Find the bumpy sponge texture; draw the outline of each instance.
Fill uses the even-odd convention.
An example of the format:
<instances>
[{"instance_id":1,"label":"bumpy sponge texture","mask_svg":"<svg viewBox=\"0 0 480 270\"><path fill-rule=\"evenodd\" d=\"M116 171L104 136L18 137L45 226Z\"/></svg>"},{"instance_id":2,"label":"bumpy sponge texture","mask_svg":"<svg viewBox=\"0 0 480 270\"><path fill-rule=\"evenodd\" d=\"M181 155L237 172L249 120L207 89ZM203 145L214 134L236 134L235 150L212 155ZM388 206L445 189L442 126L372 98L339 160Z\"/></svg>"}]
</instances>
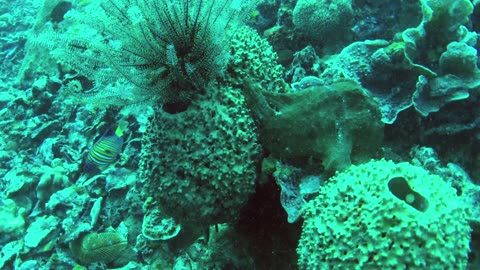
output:
<instances>
[{"instance_id":1,"label":"bumpy sponge texture","mask_svg":"<svg viewBox=\"0 0 480 270\"><path fill-rule=\"evenodd\" d=\"M294 9L292 15L292 19L295 26L302 31L312 39L317 40L321 40L334 35L339 35L340 32L345 36L346 24L352 17L353 13L351 0L339 0L335 1L327 0L299 0Z\"/></svg>"},{"instance_id":2,"label":"bumpy sponge texture","mask_svg":"<svg viewBox=\"0 0 480 270\"><path fill-rule=\"evenodd\" d=\"M266 39L262 38L256 31L246 26L239 29L232 39L231 48L232 57L228 65L227 79L232 85L239 86L243 84L243 80L247 78L253 81L261 84L262 88L268 91L279 92L284 91L283 70L282 66L277 63L278 57L276 53Z\"/></svg>"},{"instance_id":3,"label":"bumpy sponge texture","mask_svg":"<svg viewBox=\"0 0 480 270\"><path fill-rule=\"evenodd\" d=\"M380 160L354 166L332 178L321 190L319 195L307 205L304 218L303 230L297 251L299 255L299 269L466 269L470 237L470 228L466 220L465 209L454 190L437 175L433 175L421 168L407 163L396 164L390 161Z\"/></svg>"},{"instance_id":4,"label":"bumpy sponge texture","mask_svg":"<svg viewBox=\"0 0 480 270\"><path fill-rule=\"evenodd\" d=\"M226 87L213 87L193 102L185 112L170 114L159 110L142 139L142 150L140 158L140 170L139 175L144 183L144 194L153 199L164 214L174 218L181 225L215 224L216 223L233 222L238 215L240 207L246 202L255 189L256 167L260 161L261 146L258 142L254 124L243 105L244 99L239 90Z\"/></svg>"}]
</instances>

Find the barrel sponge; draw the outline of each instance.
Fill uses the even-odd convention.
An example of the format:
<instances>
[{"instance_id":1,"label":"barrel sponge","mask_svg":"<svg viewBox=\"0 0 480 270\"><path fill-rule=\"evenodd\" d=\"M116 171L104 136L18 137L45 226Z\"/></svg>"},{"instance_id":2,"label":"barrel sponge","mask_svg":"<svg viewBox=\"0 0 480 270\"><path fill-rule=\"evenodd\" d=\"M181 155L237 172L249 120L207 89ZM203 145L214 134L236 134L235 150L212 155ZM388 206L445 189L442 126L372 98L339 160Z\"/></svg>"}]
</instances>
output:
<instances>
[{"instance_id":1,"label":"barrel sponge","mask_svg":"<svg viewBox=\"0 0 480 270\"><path fill-rule=\"evenodd\" d=\"M332 0L299 0L294 9L292 15L293 22L296 28L302 31L311 38L316 40L330 38L332 34L345 33L344 31L339 31L340 28L345 27L348 22L353 16L352 1L348 0L330 1Z\"/></svg>"},{"instance_id":2,"label":"barrel sponge","mask_svg":"<svg viewBox=\"0 0 480 270\"><path fill-rule=\"evenodd\" d=\"M238 215L241 207L255 191L256 168L260 164L261 148L257 138L254 122L243 105L244 99L239 89L219 86L214 86L193 102L186 111L175 114L170 114L159 109L150 124L142 139L142 148L139 164L139 177L144 181L142 193L156 201L151 207L158 207L161 212L167 216L174 218L177 223L183 227L191 225L197 227L199 223L204 225L229 222L233 222Z\"/></svg>"},{"instance_id":3,"label":"barrel sponge","mask_svg":"<svg viewBox=\"0 0 480 270\"><path fill-rule=\"evenodd\" d=\"M321 190L318 196L307 204L304 214L304 222L300 241L297 250L299 257L298 263L300 269L466 269L470 237L470 228L466 220L465 207L457 196L455 190L438 176L430 174L422 168L406 163L394 163L390 161L379 160L352 167L334 176Z\"/></svg>"},{"instance_id":4,"label":"barrel sponge","mask_svg":"<svg viewBox=\"0 0 480 270\"><path fill-rule=\"evenodd\" d=\"M283 74L284 71L282 66L278 64L278 57L272 46L252 28L246 26L239 29L232 38L231 47L232 57L228 64L228 72L226 78L231 84L237 86L242 85L244 80L248 78L261 84L264 89L275 92L282 92L284 87Z\"/></svg>"}]
</instances>

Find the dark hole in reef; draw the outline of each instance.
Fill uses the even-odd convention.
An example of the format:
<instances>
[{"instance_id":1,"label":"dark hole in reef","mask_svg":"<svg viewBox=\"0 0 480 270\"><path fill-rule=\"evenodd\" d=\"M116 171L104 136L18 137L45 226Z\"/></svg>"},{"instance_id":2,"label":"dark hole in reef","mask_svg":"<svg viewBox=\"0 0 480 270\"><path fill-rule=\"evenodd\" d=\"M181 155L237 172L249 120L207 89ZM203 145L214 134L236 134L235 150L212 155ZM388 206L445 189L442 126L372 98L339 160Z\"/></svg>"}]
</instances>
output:
<instances>
[{"instance_id":1,"label":"dark hole in reef","mask_svg":"<svg viewBox=\"0 0 480 270\"><path fill-rule=\"evenodd\" d=\"M181 101L183 102L179 102L165 103L163 104L162 109L166 112L170 114L175 114L183 112L187 110L190 104L190 102L186 101Z\"/></svg>"},{"instance_id":2,"label":"dark hole in reef","mask_svg":"<svg viewBox=\"0 0 480 270\"><path fill-rule=\"evenodd\" d=\"M59 23L60 22L64 19L64 15L72 8L72 3L67 1L61 1L63 2L59 2L53 9L50 14L51 21L55 23Z\"/></svg>"},{"instance_id":3,"label":"dark hole in reef","mask_svg":"<svg viewBox=\"0 0 480 270\"><path fill-rule=\"evenodd\" d=\"M181 179L184 179L185 178L185 174L184 170L178 169L180 170L178 170L175 172L177 177Z\"/></svg>"},{"instance_id":4,"label":"dark hole in reef","mask_svg":"<svg viewBox=\"0 0 480 270\"><path fill-rule=\"evenodd\" d=\"M393 240L392 242L390 242L388 249L389 250L391 250L394 244Z\"/></svg>"},{"instance_id":5,"label":"dark hole in reef","mask_svg":"<svg viewBox=\"0 0 480 270\"><path fill-rule=\"evenodd\" d=\"M459 186L453 186L456 191L456 195L458 196L462 196L463 194L462 188Z\"/></svg>"},{"instance_id":6,"label":"dark hole in reef","mask_svg":"<svg viewBox=\"0 0 480 270\"><path fill-rule=\"evenodd\" d=\"M91 90L94 86L94 85L93 81L90 80L84 76L74 76L76 77L67 78L64 80L63 85L67 85L70 82L74 80L79 81L82 87L82 89L81 90L85 92L86 91Z\"/></svg>"},{"instance_id":7,"label":"dark hole in reef","mask_svg":"<svg viewBox=\"0 0 480 270\"><path fill-rule=\"evenodd\" d=\"M424 212L428 209L428 203L427 199L417 192L412 189L411 188L405 178L401 177L393 177L388 183L389 191L398 198L414 208L419 211Z\"/></svg>"}]
</instances>

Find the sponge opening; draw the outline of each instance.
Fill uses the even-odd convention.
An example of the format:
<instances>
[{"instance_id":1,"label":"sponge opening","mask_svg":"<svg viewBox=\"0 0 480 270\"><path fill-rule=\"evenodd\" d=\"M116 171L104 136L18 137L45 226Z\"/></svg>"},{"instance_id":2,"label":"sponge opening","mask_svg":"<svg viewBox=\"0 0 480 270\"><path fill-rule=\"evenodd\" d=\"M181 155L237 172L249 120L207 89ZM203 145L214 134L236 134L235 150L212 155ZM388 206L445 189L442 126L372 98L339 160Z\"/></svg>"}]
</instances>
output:
<instances>
[{"instance_id":1,"label":"sponge opening","mask_svg":"<svg viewBox=\"0 0 480 270\"><path fill-rule=\"evenodd\" d=\"M388 187L391 193L396 197L417 210L421 212L425 212L428 208L428 200L423 196L419 193L413 190L410 186L405 178L401 177L395 177L390 179L388 183Z\"/></svg>"}]
</instances>

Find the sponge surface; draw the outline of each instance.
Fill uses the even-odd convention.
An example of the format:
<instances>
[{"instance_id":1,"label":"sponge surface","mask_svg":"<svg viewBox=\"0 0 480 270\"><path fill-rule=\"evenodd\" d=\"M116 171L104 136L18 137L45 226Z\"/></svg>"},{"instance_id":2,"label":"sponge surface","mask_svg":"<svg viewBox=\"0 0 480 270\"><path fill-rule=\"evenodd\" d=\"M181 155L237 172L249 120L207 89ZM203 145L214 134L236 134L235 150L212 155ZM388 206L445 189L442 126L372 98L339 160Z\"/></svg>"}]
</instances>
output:
<instances>
[{"instance_id":1,"label":"sponge surface","mask_svg":"<svg viewBox=\"0 0 480 270\"><path fill-rule=\"evenodd\" d=\"M319 195L307 204L302 233L297 251L299 255L299 269L466 269L470 236L470 229L465 217L465 207L456 195L455 190L436 175L431 174L423 169L407 163L396 164L390 161L380 160L354 166L332 178L321 190Z\"/></svg>"}]
</instances>

